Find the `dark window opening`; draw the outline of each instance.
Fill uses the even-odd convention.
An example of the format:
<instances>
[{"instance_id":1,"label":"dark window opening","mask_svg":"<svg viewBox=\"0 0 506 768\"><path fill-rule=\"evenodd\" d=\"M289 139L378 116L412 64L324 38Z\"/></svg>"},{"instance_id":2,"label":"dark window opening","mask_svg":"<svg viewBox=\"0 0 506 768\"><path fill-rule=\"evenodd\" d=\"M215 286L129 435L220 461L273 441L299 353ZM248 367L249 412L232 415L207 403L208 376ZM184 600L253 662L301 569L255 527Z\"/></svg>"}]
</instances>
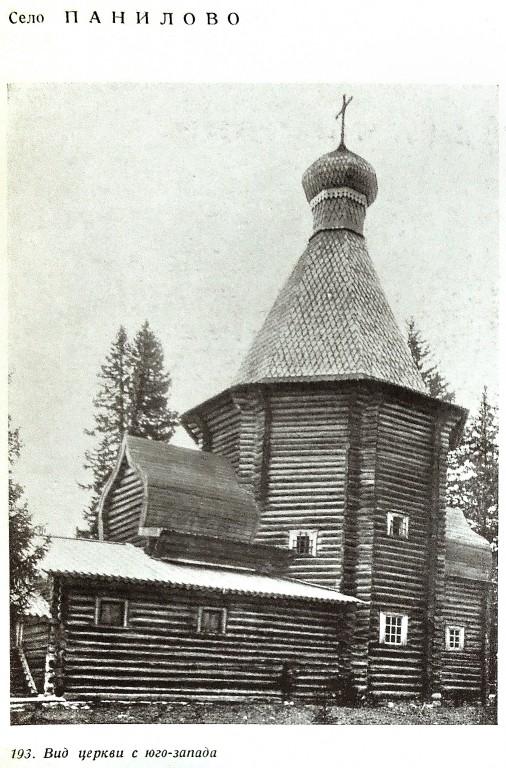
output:
<instances>
[{"instance_id":1,"label":"dark window opening","mask_svg":"<svg viewBox=\"0 0 506 768\"><path fill-rule=\"evenodd\" d=\"M126 626L127 612L127 605L125 600L100 598L98 599L97 618L96 623L100 625L113 626Z\"/></svg>"},{"instance_id":2,"label":"dark window opening","mask_svg":"<svg viewBox=\"0 0 506 768\"><path fill-rule=\"evenodd\" d=\"M224 634L226 629L226 610L223 608L199 608L198 621L198 632L204 634Z\"/></svg>"},{"instance_id":3,"label":"dark window opening","mask_svg":"<svg viewBox=\"0 0 506 768\"><path fill-rule=\"evenodd\" d=\"M315 556L317 553L317 540L318 532L316 531L300 530L293 530L289 532L289 547L297 553L297 555L308 557L309 556Z\"/></svg>"},{"instance_id":4,"label":"dark window opening","mask_svg":"<svg viewBox=\"0 0 506 768\"><path fill-rule=\"evenodd\" d=\"M296 541L296 550L297 554L304 555L309 555L311 552L311 545L310 536L307 534L298 534Z\"/></svg>"},{"instance_id":5,"label":"dark window opening","mask_svg":"<svg viewBox=\"0 0 506 768\"><path fill-rule=\"evenodd\" d=\"M392 537L408 539L409 521L408 516L395 513L388 513L387 518L387 534Z\"/></svg>"}]
</instances>

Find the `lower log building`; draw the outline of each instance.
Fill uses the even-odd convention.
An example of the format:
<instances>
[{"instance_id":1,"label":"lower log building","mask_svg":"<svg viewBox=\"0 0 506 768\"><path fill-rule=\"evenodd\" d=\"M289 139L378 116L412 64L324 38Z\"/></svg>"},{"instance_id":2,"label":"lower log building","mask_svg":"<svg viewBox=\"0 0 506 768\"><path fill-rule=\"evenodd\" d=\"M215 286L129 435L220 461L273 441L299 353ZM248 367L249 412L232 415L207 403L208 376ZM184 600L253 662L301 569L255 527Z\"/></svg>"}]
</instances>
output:
<instances>
[{"instance_id":1,"label":"lower log building","mask_svg":"<svg viewBox=\"0 0 506 768\"><path fill-rule=\"evenodd\" d=\"M319 159L304 174L303 185L314 216L314 229L307 248L280 293L230 388L185 413L182 422L200 450L190 450L127 436L99 506L100 542L55 538L42 566L48 576L47 614L27 619L17 650L19 666L37 690L77 697L216 698L345 695L357 697L428 697L435 695L475 698L486 695L488 682L488 597L492 556L487 542L472 531L459 509L446 510L447 455L458 443L466 419L465 409L429 396L384 295L365 244L363 229L366 211L378 193L374 168L342 145Z\"/></svg>"}]
</instances>

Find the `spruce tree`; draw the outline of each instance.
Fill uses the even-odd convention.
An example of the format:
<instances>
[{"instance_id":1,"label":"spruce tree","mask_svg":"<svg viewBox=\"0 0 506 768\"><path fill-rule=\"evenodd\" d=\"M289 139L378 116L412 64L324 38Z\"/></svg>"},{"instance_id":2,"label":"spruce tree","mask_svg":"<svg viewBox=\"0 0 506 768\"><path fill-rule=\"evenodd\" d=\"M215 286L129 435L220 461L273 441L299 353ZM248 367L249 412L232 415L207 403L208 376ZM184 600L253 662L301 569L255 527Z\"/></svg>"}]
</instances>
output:
<instances>
[{"instance_id":1,"label":"spruce tree","mask_svg":"<svg viewBox=\"0 0 506 768\"><path fill-rule=\"evenodd\" d=\"M29 604L31 597L36 590L36 583L39 577L37 565L47 548L48 540L42 528L34 525L26 502L23 498L24 490L21 485L14 480L12 471L15 461L19 459L22 446L19 433L19 428L11 428L11 421L9 416L8 423L8 454L9 464L8 483L9 505L9 542L11 627L13 628L15 620L21 617Z\"/></svg>"},{"instance_id":2,"label":"spruce tree","mask_svg":"<svg viewBox=\"0 0 506 768\"><path fill-rule=\"evenodd\" d=\"M80 484L83 489L90 492L90 499L84 514L86 528L76 530L77 536L84 538L96 538L98 534L98 507L103 488L114 467L124 435L129 434L167 442L173 434L177 421L177 414L168 409L168 393L170 385L170 378L163 368L163 353L160 343L150 329L147 320L137 335L133 344L129 343L125 329L121 326L99 373L99 390L93 402L95 407L93 429L84 431L96 441L94 447L86 452L84 469L92 473L92 480L87 484Z\"/></svg>"},{"instance_id":3,"label":"spruce tree","mask_svg":"<svg viewBox=\"0 0 506 768\"><path fill-rule=\"evenodd\" d=\"M130 428L130 434L155 440L167 442L173 435L177 422L177 414L168 408L168 393L171 382L170 377L164 370L164 358L161 344L151 330L147 320L135 338L132 351L133 357L132 390L132 416Z\"/></svg>"},{"instance_id":4,"label":"spruce tree","mask_svg":"<svg viewBox=\"0 0 506 768\"><path fill-rule=\"evenodd\" d=\"M468 421L461 444L450 457L448 492L449 505L461 508L474 530L488 540L496 551L498 536L498 431L497 408L490 404L486 387L484 387L478 413Z\"/></svg>"},{"instance_id":5,"label":"spruce tree","mask_svg":"<svg viewBox=\"0 0 506 768\"><path fill-rule=\"evenodd\" d=\"M437 366L433 361L433 356L429 346L419 330L416 326L413 317L407 322L408 330L408 336L407 341L414 361L431 396L437 398L450 402L454 402L455 394L449 388L449 384L438 370Z\"/></svg>"},{"instance_id":6,"label":"spruce tree","mask_svg":"<svg viewBox=\"0 0 506 768\"><path fill-rule=\"evenodd\" d=\"M84 529L77 529L77 536L84 538L96 538L98 534L98 520L97 513L99 500L105 483L113 468L124 435L129 427L131 416L131 396L132 356L125 329L121 326L98 375L99 383L99 390L93 402L95 408L94 419L94 427L84 432L97 441L94 447L86 452L84 469L92 473L92 481L87 484L80 484L81 488L91 492L90 501L83 515L88 526Z\"/></svg>"}]
</instances>

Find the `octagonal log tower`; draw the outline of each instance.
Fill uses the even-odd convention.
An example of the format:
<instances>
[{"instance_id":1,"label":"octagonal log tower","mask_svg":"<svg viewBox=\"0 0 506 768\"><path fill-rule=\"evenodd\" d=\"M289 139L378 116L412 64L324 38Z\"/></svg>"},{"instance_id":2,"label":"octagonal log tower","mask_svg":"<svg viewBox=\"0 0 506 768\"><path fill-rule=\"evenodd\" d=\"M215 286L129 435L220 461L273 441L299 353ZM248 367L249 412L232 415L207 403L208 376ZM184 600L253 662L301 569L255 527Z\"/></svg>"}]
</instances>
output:
<instances>
[{"instance_id":1,"label":"octagonal log tower","mask_svg":"<svg viewBox=\"0 0 506 768\"><path fill-rule=\"evenodd\" d=\"M377 696L426 696L441 690L444 646L445 511L447 451L458 442L466 417L465 409L430 397L387 301L366 248L363 232L366 210L378 194L374 168L343 145L316 161L304 174L303 186L314 217L314 230L305 251L268 314L230 388L184 414L182 423L201 448L229 458L240 482L254 494L261 516L255 540L259 542L298 550L289 568L293 577L342 591L363 600L347 630L347 660L349 677L356 693Z\"/></svg>"}]
</instances>

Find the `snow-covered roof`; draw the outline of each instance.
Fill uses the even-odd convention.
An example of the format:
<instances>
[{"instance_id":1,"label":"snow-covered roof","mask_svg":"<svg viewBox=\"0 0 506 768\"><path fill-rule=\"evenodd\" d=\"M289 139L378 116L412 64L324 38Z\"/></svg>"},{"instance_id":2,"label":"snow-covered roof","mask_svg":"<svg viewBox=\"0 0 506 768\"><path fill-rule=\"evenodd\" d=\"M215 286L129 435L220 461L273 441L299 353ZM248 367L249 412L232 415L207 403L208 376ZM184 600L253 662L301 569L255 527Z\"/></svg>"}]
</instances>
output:
<instances>
[{"instance_id":1,"label":"snow-covered roof","mask_svg":"<svg viewBox=\"0 0 506 768\"><path fill-rule=\"evenodd\" d=\"M143 550L130 544L93 540L52 537L50 547L39 567L47 573L149 584L218 591L222 593L236 593L278 598L289 598L336 603L361 602L355 598L330 589L295 580L268 576L244 569L189 565L179 563L163 562L150 557Z\"/></svg>"},{"instance_id":2,"label":"snow-covered roof","mask_svg":"<svg viewBox=\"0 0 506 768\"><path fill-rule=\"evenodd\" d=\"M51 618L50 606L44 597L40 594L36 593L36 594L31 595L27 606L24 612L25 615L37 618Z\"/></svg>"}]
</instances>

